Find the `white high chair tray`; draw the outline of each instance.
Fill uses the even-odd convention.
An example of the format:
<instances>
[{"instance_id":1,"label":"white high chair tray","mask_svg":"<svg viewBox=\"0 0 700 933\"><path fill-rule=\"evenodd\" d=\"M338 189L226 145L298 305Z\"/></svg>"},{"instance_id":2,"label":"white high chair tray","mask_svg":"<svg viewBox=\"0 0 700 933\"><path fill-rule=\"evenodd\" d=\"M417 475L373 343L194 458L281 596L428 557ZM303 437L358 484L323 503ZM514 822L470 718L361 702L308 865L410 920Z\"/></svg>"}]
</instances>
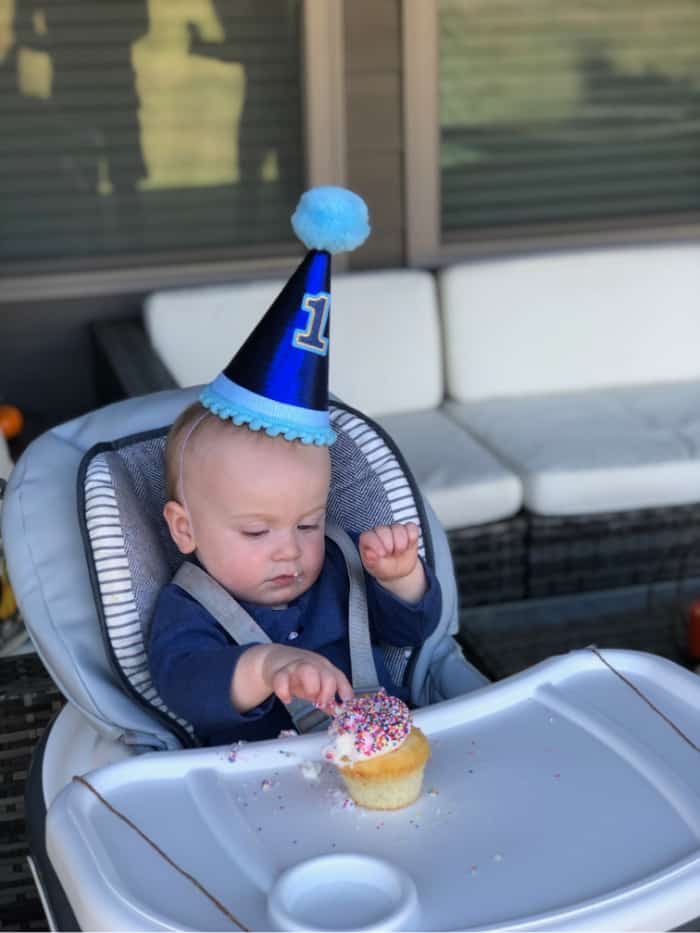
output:
<instances>
[{"instance_id":1,"label":"white high chair tray","mask_svg":"<svg viewBox=\"0 0 700 933\"><path fill-rule=\"evenodd\" d=\"M308 929L666 929L700 916L700 753L591 651L575 651L471 694L415 712L415 721L430 738L432 752L419 801L400 811L368 811L349 805L340 779L330 764L319 766L326 735L294 737L233 747L151 754L95 771L88 776L97 790L212 893L250 930L285 926ZM46 833L49 854L83 929L236 929L224 914L83 786L73 781L50 807ZM606 650L603 655L696 745L700 744L700 678L654 655Z\"/></svg>"}]
</instances>

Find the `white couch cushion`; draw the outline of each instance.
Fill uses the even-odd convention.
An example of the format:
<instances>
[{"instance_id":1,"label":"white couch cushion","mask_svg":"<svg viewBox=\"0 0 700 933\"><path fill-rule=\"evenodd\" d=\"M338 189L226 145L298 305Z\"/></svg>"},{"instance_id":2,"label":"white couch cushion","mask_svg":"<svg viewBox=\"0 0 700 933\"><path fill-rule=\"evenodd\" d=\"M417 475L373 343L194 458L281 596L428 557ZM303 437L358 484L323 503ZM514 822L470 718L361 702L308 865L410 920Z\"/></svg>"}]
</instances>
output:
<instances>
[{"instance_id":1,"label":"white couch cushion","mask_svg":"<svg viewBox=\"0 0 700 933\"><path fill-rule=\"evenodd\" d=\"M439 272L440 300L444 317L447 396L465 402L500 396L535 394L698 378L700 371L700 244L606 249L512 259L461 263Z\"/></svg>"},{"instance_id":2,"label":"white couch cushion","mask_svg":"<svg viewBox=\"0 0 700 933\"><path fill-rule=\"evenodd\" d=\"M684 382L515 398L501 398L469 403L446 402L447 411L517 472L523 483L523 503L531 510L542 515L563 515L686 504L700 502L700 381Z\"/></svg>"},{"instance_id":3,"label":"white couch cushion","mask_svg":"<svg viewBox=\"0 0 700 933\"><path fill-rule=\"evenodd\" d=\"M422 492L427 498L441 523L447 530L489 522L510 517L519 511L522 503L522 489L520 479L479 444L461 427L441 411L434 410L407 414L389 415L379 419L380 424L394 440L409 466Z\"/></svg>"},{"instance_id":4,"label":"white couch cushion","mask_svg":"<svg viewBox=\"0 0 700 933\"><path fill-rule=\"evenodd\" d=\"M168 289L152 293L145 300L143 317L145 330L152 346L168 369L179 386L199 385L210 381L223 369L278 294L284 283L281 279L248 283L237 283L233 285L203 286L184 289Z\"/></svg>"},{"instance_id":5,"label":"white couch cushion","mask_svg":"<svg viewBox=\"0 0 700 933\"><path fill-rule=\"evenodd\" d=\"M425 271L404 269L332 276L330 390L343 400L370 415L435 408L443 398L441 341L436 288L433 276ZM150 342L180 386L210 382L227 363L284 286L284 279L156 292L146 299L143 319Z\"/></svg>"}]
</instances>

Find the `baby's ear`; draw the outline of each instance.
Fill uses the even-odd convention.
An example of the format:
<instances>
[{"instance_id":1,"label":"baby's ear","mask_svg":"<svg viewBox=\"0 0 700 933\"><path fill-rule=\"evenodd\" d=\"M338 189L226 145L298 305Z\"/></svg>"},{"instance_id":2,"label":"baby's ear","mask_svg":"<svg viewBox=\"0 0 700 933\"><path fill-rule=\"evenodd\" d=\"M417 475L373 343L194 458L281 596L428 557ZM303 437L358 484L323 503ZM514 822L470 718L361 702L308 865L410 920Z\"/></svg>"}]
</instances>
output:
<instances>
[{"instance_id":1,"label":"baby's ear","mask_svg":"<svg viewBox=\"0 0 700 933\"><path fill-rule=\"evenodd\" d=\"M183 506L174 500L169 500L164 504L163 515L168 526L171 537L182 554L190 554L195 550L196 544L189 516Z\"/></svg>"}]
</instances>

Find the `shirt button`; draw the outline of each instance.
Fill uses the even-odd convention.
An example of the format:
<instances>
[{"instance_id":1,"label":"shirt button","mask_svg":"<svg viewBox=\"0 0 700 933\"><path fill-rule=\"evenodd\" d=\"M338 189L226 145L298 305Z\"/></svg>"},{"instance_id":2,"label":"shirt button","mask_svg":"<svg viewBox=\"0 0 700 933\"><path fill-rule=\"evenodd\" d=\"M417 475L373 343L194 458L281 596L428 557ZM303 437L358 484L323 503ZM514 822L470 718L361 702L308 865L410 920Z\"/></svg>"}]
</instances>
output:
<instances>
[{"instance_id":1,"label":"shirt button","mask_svg":"<svg viewBox=\"0 0 700 933\"><path fill-rule=\"evenodd\" d=\"M297 631L293 631L288 634L287 638L290 642L298 638L299 633Z\"/></svg>"}]
</instances>

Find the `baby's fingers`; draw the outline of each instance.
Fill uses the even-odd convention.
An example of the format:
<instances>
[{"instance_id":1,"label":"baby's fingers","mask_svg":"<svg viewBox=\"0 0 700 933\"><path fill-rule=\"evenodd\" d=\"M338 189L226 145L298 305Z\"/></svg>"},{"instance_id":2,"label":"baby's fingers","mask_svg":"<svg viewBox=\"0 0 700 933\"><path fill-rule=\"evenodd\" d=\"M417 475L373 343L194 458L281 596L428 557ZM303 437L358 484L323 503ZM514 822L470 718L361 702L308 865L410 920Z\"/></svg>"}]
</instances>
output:
<instances>
[{"instance_id":1,"label":"baby's fingers","mask_svg":"<svg viewBox=\"0 0 700 933\"><path fill-rule=\"evenodd\" d=\"M292 684L292 691L294 695L318 705L319 698L321 694L322 686L322 673L316 666L310 663L306 663L299 666L295 672Z\"/></svg>"},{"instance_id":2,"label":"baby's fingers","mask_svg":"<svg viewBox=\"0 0 700 933\"><path fill-rule=\"evenodd\" d=\"M382 552L380 556L389 556L394 552L395 544L395 538L393 529L400 527L399 525L391 526L380 525L375 528L375 532L381 543Z\"/></svg>"},{"instance_id":3,"label":"baby's fingers","mask_svg":"<svg viewBox=\"0 0 700 933\"><path fill-rule=\"evenodd\" d=\"M274 675L271 682L272 690L284 705L290 704L292 698L291 691L291 680L288 668L280 668Z\"/></svg>"},{"instance_id":4,"label":"baby's fingers","mask_svg":"<svg viewBox=\"0 0 700 933\"><path fill-rule=\"evenodd\" d=\"M406 524L394 524L392 527L394 546L393 550L395 554L401 554L415 546L418 540L418 528L413 522Z\"/></svg>"},{"instance_id":5,"label":"baby's fingers","mask_svg":"<svg viewBox=\"0 0 700 933\"><path fill-rule=\"evenodd\" d=\"M333 691L330 700L330 705L335 705L336 699L336 693L339 697L341 702L349 700L354 697L354 690L349 680L343 672L336 668L334 671L334 676Z\"/></svg>"},{"instance_id":6,"label":"baby's fingers","mask_svg":"<svg viewBox=\"0 0 700 933\"><path fill-rule=\"evenodd\" d=\"M375 529L363 532L359 539L358 543L361 556L366 561L371 563L376 561L385 555L385 551L381 541Z\"/></svg>"},{"instance_id":7,"label":"baby's fingers","mask_svg":"<svg viewBox=\"0 0 700 933\"><path fill-rule=\"evenodd\" d=\"M406 527L401 524L394 524L391 529L393 537L393 554L402 554L407 549L409 542L408 533Z\"/></svg>"},{"instance_id":8,"label":"baby's fingers","mask_svg":"<svg viewBox=\"0 0 700 933\"><path fill-rule=\"evenodd\" d=\"M365 532L360 536L359 543L360 552L364 561L369 564L375 564L380 560L392 554L394 549L394 540L391 527L382 525Z\"/></svg>"},{"instance_id":9,"label":"baby's fingers","mask_svg":"<svg viewBox=\"0 0 700 933\"><path fill-rule=\"evenodd\" d=\"M315 703L320 691L321 682L319 673L311 663L296 663L282 668L276 672L272 680L272 690L284 704L289 704L295 696Z\"/></svg>"},{"instance_id":10,"label":"baby's fingers","mask_svg":"<svg viewBox=\"0 0 700 933\"><path fill-rule=\"evenodd\" d=\"M319 694L316 699L316 705L320 708L325 710L330 708L334 705L336 689L336 677L331 669L320 672L320 679L321 681Z\"/></svg>"}]
</instances>

